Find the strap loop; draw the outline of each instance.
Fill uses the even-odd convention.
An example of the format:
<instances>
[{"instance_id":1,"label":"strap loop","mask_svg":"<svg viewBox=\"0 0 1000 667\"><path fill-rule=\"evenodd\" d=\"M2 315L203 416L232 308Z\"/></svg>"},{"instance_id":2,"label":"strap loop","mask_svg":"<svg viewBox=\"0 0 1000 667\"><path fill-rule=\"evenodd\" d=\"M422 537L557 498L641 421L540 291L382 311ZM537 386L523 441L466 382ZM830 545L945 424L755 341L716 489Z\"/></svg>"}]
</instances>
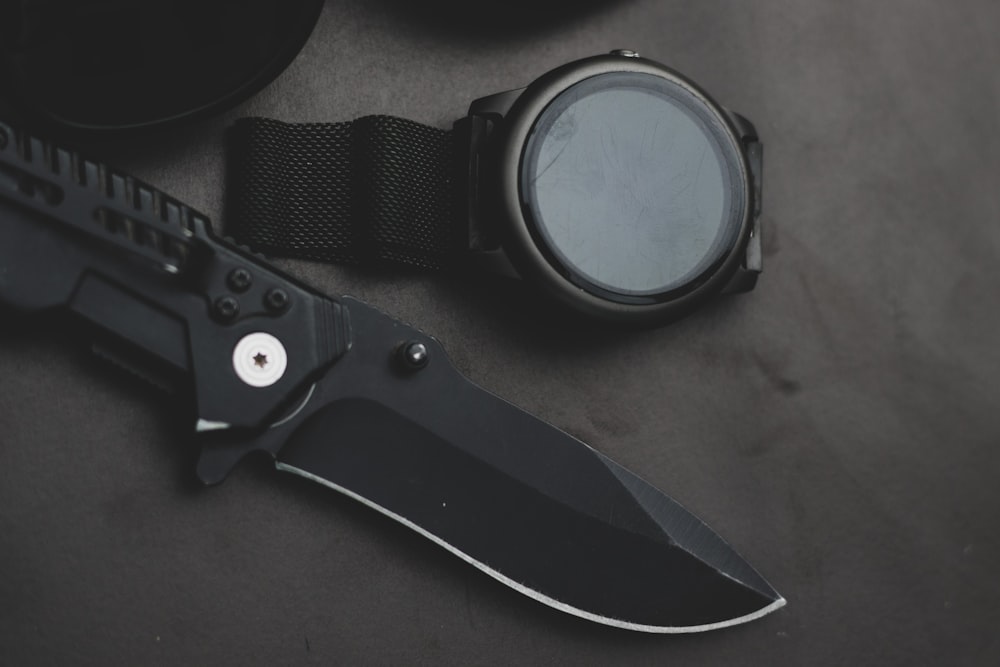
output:
<instances>
[{"instance_id":1,"label":"strap loop","mask_svg":"<svg viewBox=\"0 0 1000 667\"><path fill-rule=\"evenodd\" d=\"M464 249L456 218L455 150L453 133L391 116L364 116L351 122L292 124L264 118L240 118L230 130L227 232L253 249L272 256L293 257L348 264L404 264L429 269L442 269L453 265Z\"/></svg>"}]
</instances>

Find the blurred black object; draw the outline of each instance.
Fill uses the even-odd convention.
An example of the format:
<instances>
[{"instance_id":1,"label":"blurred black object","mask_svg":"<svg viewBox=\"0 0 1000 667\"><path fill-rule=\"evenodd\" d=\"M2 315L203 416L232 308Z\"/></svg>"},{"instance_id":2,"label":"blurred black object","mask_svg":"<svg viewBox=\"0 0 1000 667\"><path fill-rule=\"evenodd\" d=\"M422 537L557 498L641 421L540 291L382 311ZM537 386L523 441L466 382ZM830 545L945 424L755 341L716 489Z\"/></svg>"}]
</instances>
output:
<instances>
[{"instance_id":1,"label":"blurred black object","mask_svg":"<svg viewBox=\"0 0 1000 667\"><path fill-rule=\"evenodd\" d=\"M310 35L324 4L321 0L59 0L0 0L0 95L22 109L34 121L74 131L95 132L148 129L208 115L237 104L265 86L290 64Z\"/></svg>"}]
</instances>

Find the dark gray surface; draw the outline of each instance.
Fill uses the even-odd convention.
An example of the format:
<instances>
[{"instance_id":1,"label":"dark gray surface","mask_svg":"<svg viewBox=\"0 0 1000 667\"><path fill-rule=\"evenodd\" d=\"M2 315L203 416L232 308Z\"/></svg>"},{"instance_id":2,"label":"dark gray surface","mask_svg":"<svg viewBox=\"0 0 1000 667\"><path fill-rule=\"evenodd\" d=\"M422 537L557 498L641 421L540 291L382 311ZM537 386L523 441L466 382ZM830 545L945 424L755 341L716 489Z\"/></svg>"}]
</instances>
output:
<instances>
[{"instance_id":1,"label":"dark gray surface","mask_svg":"<svg viewBox=\"0 0 1000 667\"><path fill-rule=\"evenodd\" d=\"M725 631L682 637L647 636L604 628L555 612L497 584L432 544L347 499L251 461L217 489L194 485L188 433L150 392L51 337L4 323L0 339L0 661L4 664L791 664L998 664L1000 603L997 473L1000 469L1000 272L999 5L989 1L783 2L612 1L553 19L544 0L505 22L471 10L441 20L449 2L330 1L313 38L291 68L260 95L225 117L149 139L92 143L91 150L221 220L223 128L239 115L261 114L292 121L343 120L368 113L393 113L444 127L479 95L515 87L568 59L628 47L688 74L723 102L754 120L766 143L766 271L755 293L726 300L668 329L625 335L568 330L525 311L509 293L427 277L371 274L299 262L281 264L326 292L355 294L437 335L469 377L591 443L690 507L746 556L790 602L763 620Z\"/></svg>"}]
</instances>

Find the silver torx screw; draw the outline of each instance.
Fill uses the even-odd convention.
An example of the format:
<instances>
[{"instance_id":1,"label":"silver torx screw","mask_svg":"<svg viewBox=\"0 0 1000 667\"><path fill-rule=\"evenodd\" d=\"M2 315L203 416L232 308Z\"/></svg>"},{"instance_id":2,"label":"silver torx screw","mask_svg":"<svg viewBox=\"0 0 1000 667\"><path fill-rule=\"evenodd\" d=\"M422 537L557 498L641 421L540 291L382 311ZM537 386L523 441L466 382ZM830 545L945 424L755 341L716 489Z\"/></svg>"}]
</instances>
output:
<instances>
[{"instance_id":1,"label":"silver torx screw","mask_svg":"<svg viewBox=\"0 0 1000 667\"><path fill-rule=\"evenodd\" d=\"M281 342L270 334L263 332L256 332L244 336L236 345L233 352L233 367L238 377L246 384L255 387L267 387L277 382L284 374L287 367L287 353Z\"/></svg>"}]
</instances>

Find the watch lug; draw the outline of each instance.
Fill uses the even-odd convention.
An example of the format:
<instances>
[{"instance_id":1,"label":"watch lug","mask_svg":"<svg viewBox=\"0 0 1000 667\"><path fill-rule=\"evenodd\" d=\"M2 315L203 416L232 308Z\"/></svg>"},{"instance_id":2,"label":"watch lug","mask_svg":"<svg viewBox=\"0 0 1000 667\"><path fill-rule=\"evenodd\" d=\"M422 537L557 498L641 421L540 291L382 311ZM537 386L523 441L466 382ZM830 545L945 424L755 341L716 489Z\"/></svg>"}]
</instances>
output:
<instances>
[{"instance_id":1,"label":"watch lug","mask_svg":"<svg viewBox=\"0 0 1000 667\"><path fill-rule=\"evenodd\" d=\"M477 99L470 104L469 111L469 115L493 117L505 117L518 97L524 92L525 88L521 88L495 94Z\"/></svg>"},{"instance_id":2,"label":"watch lug","mask_svg":"<svg viewBox=\"0 0 1000 667\"><path fill-rule=\"evenodd\" d=\"M481 273L487 273L499 276L521 280L521 277L502 248L496 249L470 252L468 256L468 263L470 268Z\"/></svg>"},{"instance_id":3,"label":"watch lug","mask_svg":"<svg viewBox=\"0 0 1000 667\"><path fill-rule=\"evenodd\" d=\"M738 137L742 140L744 144L758 141L758 135L753 123L743 116L728 109L722 108L725 114L737 131Z\"/></svg>"},{"instance_id":4,"label":"watch lug","mask_svg":"<svg viewBox=\"0 0 1000 667\"><path fill-rule=\"evenodd\" d=\"M487 255L500 248L499 235L483 206L483 182L491 177L488 161L488 143L496 128L525 88L501 92L478 99L470 104L468 115L454 123L454 129L458 144L457 162L459 171L456 175L461 199L456 226L468 234L461 240L473 255ZM484 260L483 265L493 266L497 263L493 260ZM473 264L481 264L478 259ZM499 273L509 273L505 269Z\"/></svg>"},{"instance_id":5,"label":"watch lug","mask_svg":"<svg viewBox=\"0 0 1000 667\"><path fill-rule=\"evenodd\" d=\"M460 171L458 175L462 202L459 208L461 219L456 222L463 230L467 230L467 245L466 266L477 272L521 279L501 246L500 235L484 204L484 181L488 182L492 176L488 156L488 142L499 124L525 89L521 88L503 92L477 99L470 104L468 116L454 123L459 143L458 163Z\"/></svg>"},{"instance_id":6,"label":"watch lug","mask_svg":"<svg viewBox=\"0 0 1000 667\"><path fill-rule=\"evenodd\" d=\"M484 217L482 202L482 179L484 145L494 126L492 119L478 115L471 114L454 122L453 131L456 143L455 172L457 200L455 210L454 228L461 234L460 245L471 253L490 250L498 246L499 242Z\"/></svg>"},{"instance_id":7,"label":"watch lug","mask_svg":"<svg viewBox=\"0 0 1000 667\"><path fill-rule=\"evenodd\" d=\"M723 290L723 293L747 292L753 289L762 270L762 232L761 228L763 157L763 146L757 138L756 131L751 123L737 114L729 112L737 123L738 130L742 124L742 140L751 178L752 211L751 216L751 231L746 245L744 258L736 272Z\"/></svg>"},{"instance_id":8,"label":"watch lug","mask_svg":"<svg viewBox=\"0 0 1000 667\"><path fill-rule=\"evenodd\" d=\"M762 269L762 258L761 235L759 217L755 216L753 220L751 235L747 242L744 259L722 291L723 294L741 293L751 291L755 286Z\"/></svg>"}]
</instances>

